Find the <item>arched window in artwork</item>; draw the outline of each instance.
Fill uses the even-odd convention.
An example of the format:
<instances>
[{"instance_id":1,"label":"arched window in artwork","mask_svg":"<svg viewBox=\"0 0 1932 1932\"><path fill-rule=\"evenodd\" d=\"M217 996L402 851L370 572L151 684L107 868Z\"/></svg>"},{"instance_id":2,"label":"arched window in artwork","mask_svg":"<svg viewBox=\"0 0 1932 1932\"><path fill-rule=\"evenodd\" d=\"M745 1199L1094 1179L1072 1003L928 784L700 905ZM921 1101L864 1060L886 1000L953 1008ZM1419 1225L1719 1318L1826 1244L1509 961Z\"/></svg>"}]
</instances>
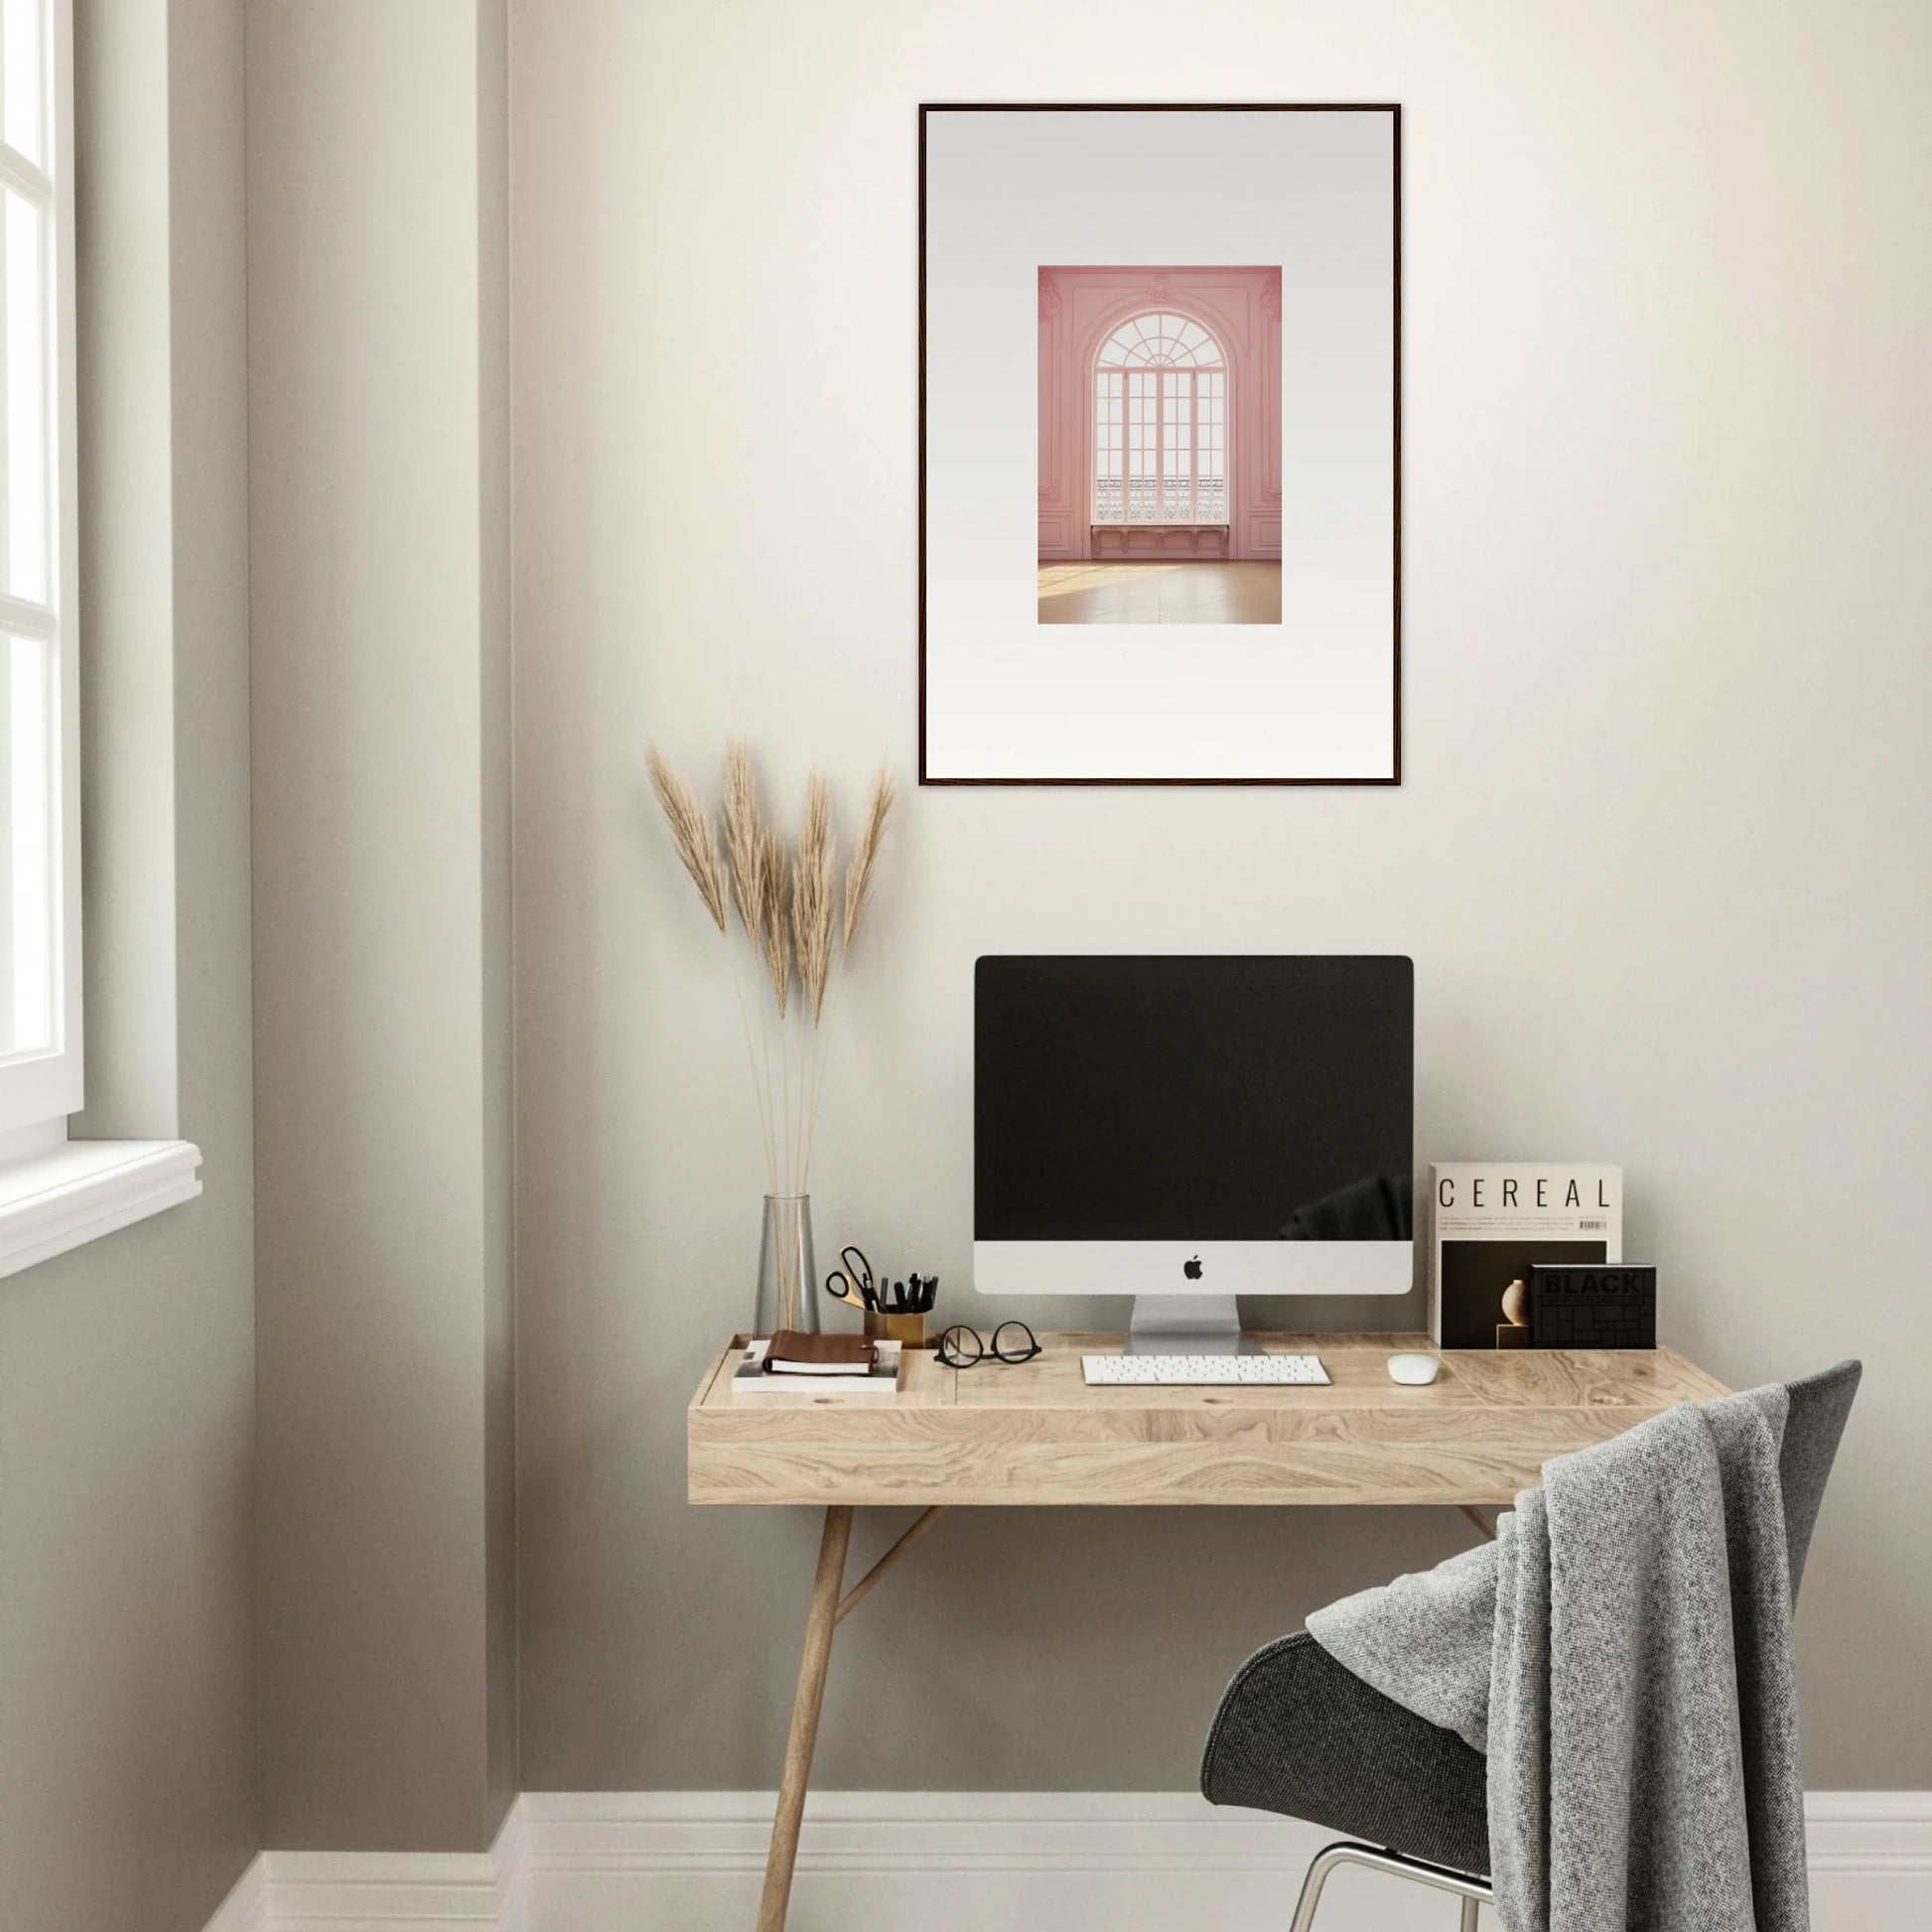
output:
<instances>
[{"instance_id":1,"label":"arched window in artwork","mask_svg":"<svg viewBox=\"0 0 1932 1932\"><path fill-rule=\"evenodd\" d=\"M1225 359L1214 337L1198 324L1173 313L1153 312L1127 320L1103 343L1096 361L1093 466L1093 516L1096 524L1226 524L1228 517Z\"/></svg>"}]
</instances>

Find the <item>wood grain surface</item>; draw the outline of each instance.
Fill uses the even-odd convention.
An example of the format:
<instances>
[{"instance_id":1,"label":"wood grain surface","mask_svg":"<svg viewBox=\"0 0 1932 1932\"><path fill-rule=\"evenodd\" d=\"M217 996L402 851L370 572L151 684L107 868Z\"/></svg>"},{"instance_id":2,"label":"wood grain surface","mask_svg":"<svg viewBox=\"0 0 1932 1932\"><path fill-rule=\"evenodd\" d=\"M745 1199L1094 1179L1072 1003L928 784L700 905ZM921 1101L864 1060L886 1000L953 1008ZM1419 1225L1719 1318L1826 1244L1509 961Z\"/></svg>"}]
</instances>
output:
<instances>
[{"instance_id":1,"label":"wood grain surface","mask_svg":"<svg viewBox=\"0 0 1932 1932\"><path fill-rule=\"evenodd\" d=\"M1505 1504L1539 1481L1543 1460L1609 1438L1681 1401L1709 1401L1725 1386L1673 1351L1445 1351L1438 1382L1421 1388L1392 1384L1385 1363L1392 1352L1433 1352L1422 1334L1261 1335L1269 1352L1314 1352L1332 1377L1330 1386L1216 1388L1086 1387L1079 1355L1119 1350L1119 1333L1041 1333L1042 1355L1026 1364L944 1369L928 1351L911 1355L897 1399L809 1396L733 1400L728 1373L745 1341L735 1336L710 1363L688 1410L689 1500L702 1504L922 1505Z\"/></svg>"}]
</instances>

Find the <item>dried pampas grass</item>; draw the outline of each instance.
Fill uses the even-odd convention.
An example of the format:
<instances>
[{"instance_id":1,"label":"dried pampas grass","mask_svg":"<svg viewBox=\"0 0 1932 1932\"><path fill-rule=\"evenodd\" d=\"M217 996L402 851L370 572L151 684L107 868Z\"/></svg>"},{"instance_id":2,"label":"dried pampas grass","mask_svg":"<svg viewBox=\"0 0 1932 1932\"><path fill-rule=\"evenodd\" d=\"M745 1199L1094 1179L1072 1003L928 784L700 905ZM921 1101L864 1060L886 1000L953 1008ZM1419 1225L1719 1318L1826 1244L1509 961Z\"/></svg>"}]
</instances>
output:
<instances>
[{"instance_id":1,"label":"dried pampas grass","mask_svg":"<svg viewBox=\"0 0 1932 1932\"><path fill-rule=\"evenodd\" d=\"M646 758L650 783L672 833L674 845L709 913L722 935L727 929L726 885L714 830L687 784L652 746Z\"/></svg>"},{"instance_id":2,"label":"dried pampas grass","mask_svg":"<svg viewBox=\"0 0 1932 1932\"><path fill-rule=\"evenodd\" d=\"M716 927L728 938L733 903L756 963L753 988L759 1016L756 1041L746 1010L745 1035L758 1087L771 1193L788 1194L805 1191L825 1066L825 1022L835 961L850 950L872 901L875 872L895 797L891 771L882 763L845 871L842 919L838 902L839 855L829 782L816 770L808 778L802 827L794 850L765 816L750 748L735 738L726 747L721 814L723 838L691 789L653 746L646 757L651 785L680 859ZM797 1013L795 1091L789 1026ZM777 1028L775 1049L769 1020L774 1010Z\"/></svg>"},{"instance_id":3,"label":"dried pampas grass","mask_svg":"<svg viewBox=\"0 0 1932 1932\"><path fill-rule=\"evenodd\" d=\"M763 915L761 817L749 746L741 738L727 743L723 807L726 852L734 896L745 930L756 945Z\"/></svg>"},{"instance_id":4,"label":"dried pampas grass","mask_svg":"<svg viewBox=\"0 0 1932 1932\"><path fill-rule=\"evenodd\" d=\"M788 1011L793 965L790 920L790 873L783 841L769 828L761 828L759 877L761 890L759 935L759 945L772 989L780 1023Z\"/></svg>"},{"instance_id":5,"label":"dried pampas grass","mask_svg":"<svg viewBox=\"0 0 1932 1932\"><path fill-rule=\"evenodd\" d=\"M866 818L855 844L846 879L843 945L849 951L871 902L873 874L895 798L894 784L888 767L883 761L876 775Z\"/></svg>"},{"instance_id":6,"label":"dried pampas grass","mask_svg":"<svg viewBox=\"0 0 1932 1932\"><path fill-rule=\"evenodd\" d=\"M833 960L836 910L834 854L829 788L823 775L814 771L808 781L806 811L793 868L792 918L798 978L815 1027L821 1020Z\"/></svg>"}]
</instances>

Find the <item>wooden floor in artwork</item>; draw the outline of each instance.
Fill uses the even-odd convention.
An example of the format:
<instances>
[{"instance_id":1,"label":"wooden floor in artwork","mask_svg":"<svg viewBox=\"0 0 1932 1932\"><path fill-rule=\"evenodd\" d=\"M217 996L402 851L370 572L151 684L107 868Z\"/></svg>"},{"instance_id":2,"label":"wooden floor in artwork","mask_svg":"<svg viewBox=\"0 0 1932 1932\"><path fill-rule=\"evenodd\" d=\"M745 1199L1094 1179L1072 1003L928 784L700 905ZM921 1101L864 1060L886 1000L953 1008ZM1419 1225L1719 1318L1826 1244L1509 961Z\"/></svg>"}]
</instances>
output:
<instances>
[{"instance_id":1,"label":"wooden floor in artwork","mask_svg":"<svg viewBox=\"0 0 1932 1932\"><path fill-rule=\"evenodd\" d=\"M1184 561L1132 563L1092 562L1038 565L1038 620L1039 623L1276 624L1281 621L1281 566L1277 563Z\"/></svg>"}]
</instances>

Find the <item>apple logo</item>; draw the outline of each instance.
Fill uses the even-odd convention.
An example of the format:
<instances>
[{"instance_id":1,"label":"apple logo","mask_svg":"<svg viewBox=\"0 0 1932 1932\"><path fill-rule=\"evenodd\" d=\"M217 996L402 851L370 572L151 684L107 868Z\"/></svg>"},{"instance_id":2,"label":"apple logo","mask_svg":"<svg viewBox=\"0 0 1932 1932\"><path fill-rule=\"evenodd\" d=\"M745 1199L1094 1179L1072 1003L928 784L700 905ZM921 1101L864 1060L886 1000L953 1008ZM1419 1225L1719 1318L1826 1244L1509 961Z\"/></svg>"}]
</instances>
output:
<instances>
[{"instance_id":1,"label":"apple logo","mask_svg":"<svg viewBox=\"0 0 1932 1932\"><path fill-rule=\"evenodd\" d=\"M1187 1260L1183 1265L1183 1274L1187 1280L1198 1280L1202 1278L1203 1268L1200 1259L1197 1255Z\"/></svg>"}]
</instances>

